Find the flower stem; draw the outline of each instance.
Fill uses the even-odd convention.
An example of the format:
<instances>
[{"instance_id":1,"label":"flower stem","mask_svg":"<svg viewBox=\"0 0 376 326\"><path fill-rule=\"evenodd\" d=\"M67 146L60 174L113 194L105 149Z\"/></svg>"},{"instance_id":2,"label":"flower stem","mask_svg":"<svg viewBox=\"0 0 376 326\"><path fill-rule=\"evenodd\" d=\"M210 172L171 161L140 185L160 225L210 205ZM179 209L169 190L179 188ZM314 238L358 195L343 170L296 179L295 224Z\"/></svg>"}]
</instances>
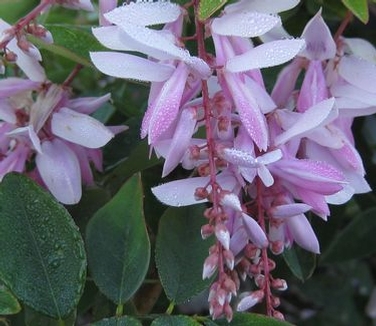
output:
<instances>
[{"instance_id":1,"label":"flower stem","mask_svg":"<svg viewBox=\"0 0 376 326\"><path fill-rule=\"evenodd\" d=\"M339 38L343 33L346 28L352 19L353 15L353 13L349 10L348 10L345 17L338 28L334 36L334 40L337 44L337 42Z\"/></svg>"}]
</instances>

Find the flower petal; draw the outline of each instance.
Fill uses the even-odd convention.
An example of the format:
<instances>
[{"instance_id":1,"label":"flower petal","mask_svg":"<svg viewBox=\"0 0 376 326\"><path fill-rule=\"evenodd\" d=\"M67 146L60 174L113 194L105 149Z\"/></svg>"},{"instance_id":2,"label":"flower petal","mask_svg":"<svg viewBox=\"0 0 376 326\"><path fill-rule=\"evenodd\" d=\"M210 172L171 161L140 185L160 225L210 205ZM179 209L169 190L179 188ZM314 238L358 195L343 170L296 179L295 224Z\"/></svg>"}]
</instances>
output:
<instances>
[{"instance_id":1,"label":"flower petal","mask_svg":"<svg viewBox=\"0 0 376 326\"><path fill-rule=\"evenodd\" d=\"M279 40L260 45L242 54L229 59L226 65L226 70L233 72L242 72L254 69L264 68L279 65L288 61L295 57L303 47L305 43L304 40L298 39L291 40Z\"/></svg>"},{"instance_id":2,"label":"flower petal","mask_svg":"<svg viewBox=\"0 0 376 326\"><path fill-rule=\"evenodd\" d=\"M57 112L52 115L51 126L52 131L55 135L74 143L90 148L98 148L103 146L109 142L113 138L114 134L99 121L87 115L76 112L68 108L63 107Z\"/></svg>"},{"instance_id":3,"label":"flower petal","mask_svg":"<svg viewBox=\"0 0 376 326\"><path fill-rule=\"evenodd\" d=\"M132 24L144 26L163 24L175 21L182 13L180 8L177 4L166 1L160 1L154 2L146 1L144 2L132 2L127 5L121 6L105 14L104 15L107 20L116 25L121 25L125 21L126 21Z\"/></svg>"},{"instance_id":4,"label":"flower petal","mask_svg":"<svg viewBox=\"0 0 376 326\"><path fill-rule=\"evenodd\" d=\"M43 153L38 153L36 157L36 163L40 176L47 187L56 198L56 199L65 204L75 204L81 199L81 176L79 163L76 156L70 148L57 138L51 141L46 141L41 144Z\"/></svg>"},{"instance_id":5,"label":"flower petal","mask_svg":"<svg viewBox=\"0 0 376 326\"><path fill-rule=\"evenodd\" d=\"M220 35L228 36L251 37L255 37L264 34L270 30L274 27L281 24L280 17L275 15L267 14L257 12L243 11L239 11L241 12L236 12L214 19L211 26L212 31Z\"/></svg>"},{"instance_id":6,"label":"flower petal","mask_svg":"<svg viewBox=\"0 0 376 326\"><path fill-rule=\"evenodd\" d=\"M159 82L163 81L169 78L174 71L174 67L164 64L153 62L149 60L129 54L113 52L91 52L90 55L92 61L99 71L105 74L119 78L132 79L144 81Z\"/></svg>"},{"instance_id":7,"label":"flower petal","mask_svg":"<svg viewBox=\"0 0 376 326\"><path fill-rule=\"evenodd\" d=\"M305 39L306 43L306 47L300 55L305 57L310 60L314 60L323 61L329 59L334 58L336 51L336 45L331 35L331 33L328 27L324 21L321 15L321 8L318 13L309 21L304 30L301 37Z\"/></svg>"},{"instance_id":8,"label":"flower petal","mask_svg":"<svg viewBox=\"0 0 376 326\"><path fill-rule=\"evenodd\" d=\"M303 248L314 253L319 254L320 252L319 243L315 234L310 224L304 215L300 213L300 215L291 217L286 219L286 223L288 224L288 228L291 233L293 237L295 242Z\"/></svg>"},{"instance_id":9,"label":"flower petal","mask_svg":"<svg viewBox=\"0 0 376 326\"><path fill-rule=\"evenodd\" d=\"M242 213L243 223L249 237L253 243L257 246L261 248L266 248L268 245L268 241L266 236L264 232L257 222L251 217L244 213Z\"/></svg>"}]
</instances>

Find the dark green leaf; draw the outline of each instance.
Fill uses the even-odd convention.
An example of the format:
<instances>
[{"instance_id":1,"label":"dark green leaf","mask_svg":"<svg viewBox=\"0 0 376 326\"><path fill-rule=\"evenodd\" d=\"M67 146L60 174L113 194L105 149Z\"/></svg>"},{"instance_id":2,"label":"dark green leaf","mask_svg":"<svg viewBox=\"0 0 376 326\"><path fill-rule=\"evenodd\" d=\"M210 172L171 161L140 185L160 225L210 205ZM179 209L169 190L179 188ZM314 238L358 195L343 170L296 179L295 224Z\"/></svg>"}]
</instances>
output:
<instances>
[{"instance_id":1,"label":"dark green leaf","mask_svg":"<svg viewBox=\"0 0 376 326\"><path fill-rule=\"evenodd\" d=\"M376 252L376 208L372 208L360 214L339 233L337 237L335 237L331 244L322 256L320 262L336 262L360 258L364 257L375 252Z\"/></svg>"},{"instance_id":2,"label":"dark green leaf","mask_svg":"<svg viewBox=\"0 0 376 326\"><path fill-rule=\"evenodd\" d=\"M369 18L368 4L367 0L342 0L342 3L358 18L365 24L368 22Z\"/></svg>"},{"instance_id":3,"label":"dark green leaf","mask_svg":"<svg viewBox=\"0 0 376 326\"><path fill-rule=\"evenodd\" d=\"M204 21L209 18L218 10L223 6L224 6L227 1L228 0L200 0L199 5L198 12L198 16L201 21Z\"/></svg>"},{"instance_id":4,"label":"dark green leaf","mask_svg":"<svg viewBox=\"0 0 376 326\"><path fill-rule=\"evenodd\" d=\"M236 326L292 326L291 324L284 321L282 321L269 317L262 315L251 313L235 313L233 318L230 324L224 319L212 322L210 325L227 326L227 325Z\"/></svg>"},{"instance_id":5,"label":"dark green leaf","mask_svg":"<svg viewBox=\"0 0 376 326\"><path fill-rule=\"evenodd\" d=\"M113 198L94 215L87 226L86 235L89 267L94 280L101 292L114 302L118 304L123 304L131 297L141 284L146 274L148 268L150 256L150 245L143 214L143 197L142 188L139 175L137 174L130 178Z\"/></svg>"},{"instance_id":6,"label":"dark green leaf","mask_svg":"<svg viewBox=\"0 0 376 326\"><path fill-rule=\"evenodd\" d=\"M0 285L0 315L7 315L14 314L18 313L21 309L21 307L17 299L4 285Z\"/></svg>"},{"instance_id":7,"label":"dark green leaf","mask_svg":"<svg viewBox=\"0 0 376 326\"><path fill-rule=\"evenodd\" d=\"M289 249L285 249L283 253L283 257L286 263L292 272L299 280L304 281L311 277L315 269L316 265L316 255L303 249L296 246Z\"/></svg>"},{"instance_id":8,"label":"dark green leaf","mask_svg":"<svg viewBox=\"0 0 376 326\"><path fill-rule=\"evenodd\" d=\"M76 317L76 311L74 311L67 317L63 320L60 320L49 317L37 312L34 310L28 307L24 307L24 313L25 325L28 326L34 326L38 325L49 326L62 326L60 325L69 326L73 326L75 325Z\"/></svg>"},{"instance_id":9,"label":"dark green leaf","mask_svg":"<svg viewBox=\"0 0 376 326\"><path fill-rule=\"evenodd\" d=\"M30 35L29 38L32 43L41 48L63 57L67 58L75 62L86 66L93 67L90 60L89 51L99 51L104 49L92 34L80 28L74 26L52 25L48 25L46 26L53 36L54 42L53 44L46 43L42 40Z\"/></svg>"},{"instance_id":10,"label":"dark green leaf","mask_svg":"<svg viewBox=\"0 0 376 326\"><path fill-rule=\"evenodd\" d=\"M159 229L156 244L156 262L162 284L169 299L176 303L183 303L209 286L210 280L202 281L202 270L204 261L208 254L208 249L213 243L212 239L202 240L200 230L205 221L203 215L204 205L196 205L182 208L168 208L160 220Z\"/></svg>"},{"instance_id":11,"label":"dark green leaf","mask_svg":"<svg viewBox=\"0 0 376 326\"><path fill-rule=\"evenodd\" d=\"M201 324L194 319L190 317L186 316L182 316L178 315L180 316L163 316L156 319L152 322L151 326L200 326Z\"/></svg>"},{"instance_id":12,"label":"dark green leaf","mask_svg":"<svg viewBox=\"0 0 376 326\"><path fill-rule=\"evenodd\" d=\"M107 185L111 192L116 192L124 182L128 178L135 173L156 165L160 163L162 159L158 159L153 155L149 160L149 153L150 149L146 141L140 141L127 159L123 162L118 165L108 176L105 181L106 185Z\"/></svg>"},{"instance_id":13,"label":"dark green leaf","mask_svg":"<svg viewBox=\"0 0 376 326\"><path fill-rule=\"evenodd\" d=\"M16 297L34 309L55 318L62 318L68 315L77 304L82 292L86 277L86 260L83 242L77 227L64 207L56 202L52 196L25 176L16 174L7 174L0 185L0 277Z\"/></svg>"},{"instance_id":14,"label":"dark green leaf","mask_svg":"<svg viewBox=\"0 0 376 326\"><path fill-rule=\"evenodd\" d=\"M99 321L91 324L91 325L96 326L142 326L141 322L136 319L132 317L126 316L121 316L123 317L118 317L106 318Z\"/></svg>"}]
</instances>

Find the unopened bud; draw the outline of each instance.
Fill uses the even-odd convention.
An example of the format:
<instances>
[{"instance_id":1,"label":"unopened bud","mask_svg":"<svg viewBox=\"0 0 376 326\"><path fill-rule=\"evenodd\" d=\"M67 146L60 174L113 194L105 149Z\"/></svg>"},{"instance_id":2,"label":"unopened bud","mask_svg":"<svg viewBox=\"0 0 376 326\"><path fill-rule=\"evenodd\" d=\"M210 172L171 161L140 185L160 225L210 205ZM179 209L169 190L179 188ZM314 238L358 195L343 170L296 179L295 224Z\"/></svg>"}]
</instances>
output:
<instances>
[{"instance_id":1,"label":"unopened bud","mask_svg":"<svg viewBox=\"0 0 376 326\"><path fill-rule=\"evenodd\" d=\"M228 270L232 270L234 269L235 259L234 255L233 255L232 251L228 250L224 250L223 255L223 256L225 260L226 266L230 269Z\"/></svg>"},{"instance_id":2,"label":"unopened bud","mask_svg":"<svg viewBox=\"0 0 376 326\"><path fill-rule=\"evenodd\" d=\"M271 241L270 244L270 250L271 250L273 254L277 255L281 254L284 250L284 245L282 241Z\"/></svg>"},{"instance_id":3,"label":"unopened bud","mask_svg":"<svg viewBox=\"0 0 376 326\"><path fill-rule=\"evenodd\" d=\"M202 278L202 279L206 279L211 277L215 272L218 266L218 256L217 254L213 254L206 258L206 259L204 263Z\"/></svg>"},{"instance_id":4,"label":"unopened bud","mask_svg":"<svg viewBox=\"0 0 376 326\"><path fill-rule=\"evenodd\" d=\"M209 224L206 224L201 227L201 235L203 240L204 238L204 240L211 236L214 232L214 228L213 226Z\"/></svg>"},{"instance_id":5,"label":"unopened bud","mask_svg":"<svg viewBox=\"0 0 376 326\"><path fill-rule=\"evenodd\" d=\"M208 176L210 173L210 167L208 163L203 163L205 164L201 164L197 169L199 175L202 176Z\"/></svg>"},{"instance_id":6,"label":"unopened bud","mask_svg":"<svg viewBox=\"0 0 376 326\"><path fill-rule=\"evenodd\" d=\"M223 288L228 292L233 293L231 294L236 295L237 291L236 290L236 285L234 281L228 277L227 277L223 283Z\"/></svg>"},{"instance_id":7,"label":"unopened bud","mask_svg":"<svg viewBox=\"0 0 376 326\"><path fill-rule=\"evenodd\" d=\"M237 306L237 311L242 312L247 310L254 306L258 303L262 301L264 297L264 292L261 290L256 290L258 291L244 293L240 296L241 300L239 302Z\"/></svg>"},{"instance_id":8,"label":"unopened bud","mask_svg":"<svg viewBox=\"0 0 376 326\"><path fill-rule=\"evenodd\" d=\"M255 283L258 288L263 289L265 284L265 276L261 274L260 274L255 277Z\"/></svg>"},{"instance_id":9,"label":"unopened bud","mask_svg":"<svg viewBox=\"0 0 376 326\"><path fill-rule=\"evenodd\" d=\"M284 279L278 279L280 278L276 279L275 279L271 282L271 286L275 289L280 291L284 291L288 288L287 283Z\"/></svg>"},{"instance_id":10,"label":"unopened bud","mask_svg":"<svg viewBox=\"0 0 376 326\"><path fill-rule=\"evenodd\" d=\"M252 259L253 259L257 257L261 254L261 250L253 244L249 243L249 245L248 243L244 249L244 254L247 258Z\"/></svg>"},{"instance_id":11,"label":"unopened bud","mask_svg":"<svg viewBox=\"0 0 376 326\"><path fill-rule=\"evenodd\" d=\"M230 242L230 234L228 230L224 224L217 224L215 227L215 233L216 237L218 240L226 250L229 250Z\"/></svg>"},{"instance_id":12,"label":"unopened bud","mask_svg":"<svg viewBox=\"0 0 376 326\"><path fill-rule=\"evenodd\" d=\"M233 311L230 305L226 301L226 303L223 308L223 311L226 318L229 323L230 323L233 317Z\"/></svg>"},{"instance_id":13,"label":"unopened bud","mask_svg":"<svg viewBox=\"0 0 376 326\"><path fill-rule=\"evenodd\" d=\"M276 310L274 311L273 312L273 317L280 320L285 320L284 315L280 312Z\"/></svg>"},{"instance_id":14,"label":"unopened bud","mask_svg":"<svg viewBox=\"0 0 376 326\"><path fill-rule=\"evenodd\" d=\"M274 308L276 308L280 306L280 299L278 297L272 296L271 297L271 303Z\"/></svg>"},{"instance_id":15,"label":"unopened bud","mask_svg":"<svg viewBox=\"0 0 376 326\"><path fill-rule=\"evenodd\" d=\"M189 149L190 154L190 158L196 160L200 158L200 148L196 145L194 146L190 146Z\"/></svg>"},{"instance_id":16,"label":"unopened bud","mask_svg":"<svg viewBox=\"0 0 376 326\"><path fill-rule=\"evenodd\" d=\"M207 189L203 187L199 187L195 189L195 191L194 195L196 200L199 200L206 199L208 196L209 195Z\"/></svg>"}]
</instances>

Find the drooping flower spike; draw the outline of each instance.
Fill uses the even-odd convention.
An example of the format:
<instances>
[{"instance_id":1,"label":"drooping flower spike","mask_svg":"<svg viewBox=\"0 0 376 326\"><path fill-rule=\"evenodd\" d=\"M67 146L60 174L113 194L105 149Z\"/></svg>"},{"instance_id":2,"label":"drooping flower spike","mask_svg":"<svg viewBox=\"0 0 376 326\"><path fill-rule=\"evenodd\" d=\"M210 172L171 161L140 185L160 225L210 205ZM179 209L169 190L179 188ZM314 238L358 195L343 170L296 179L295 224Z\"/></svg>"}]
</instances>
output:
<instances>
[{"instance_id":1,"label":"drooping flower spike","mask_svg":"<svg viewBox=\"0 0 376 326\"><path fill-rule=\"evenodd\" d=\"M184 48L182 30L186 9L168 1L145 2L139 1L115 9L104 16L112 25L93 29L94 34L102 44L117 52L91 52L92 61L100 71L112 76L151 82L148 107L142 122L141 136L146 137L157 155L165 158L162 175L166 176L180 163L184 169L194 169L196 175L186 179L172 181L152 188L154 195L163 203L173 206L184 206L202 203L210 204L204 214L207 221L200 231L204 239L213 235L216 239L203 266L203 278L210 278L217 271L218 277L211 286L208 300L210 313L214 319L223 316L231 321L233 297L238 296L237 311L245 311L265 299L267 303L267 314L281 319L283 315L277 310L279 302L273 292L287 289L285 280L274 278L271 273L276 264L269 257L269 252L280 254L295 243L312 252L320 253L320 246L306 215L311 211L325 220L330 214L328 203L338 204L345 202L355 193L369 191L361 160L354 146L351 130L353 116L374 113L375 98L363 75L364 70L376 71L370 63L351 51L351 40L337 47L319 12L306 26L300 39L292 39L281 27L281 20L277 13L293 8L300 1L292 0L279 1L243 0L225 6L220 15L202 24L196 22L199 57L193 56ZM290 62L279 76L271 95L266 91L261 69ZM203 31L205 27L205 36L213 39L215 53L209 55L203 48ZM242 281L248 278L254 280L255 290L242 293ZM295 89L299 74L304 74L301 89ZM363 57L369 57L372 51L364 44ZM254 37L258 37L265 43L255 46ZM154 24L163 24L162 29L152 29ZM142 53L142 57L120 51ZM359 68L357 74L351 64Z\"/></svg>"}]
</instances>

